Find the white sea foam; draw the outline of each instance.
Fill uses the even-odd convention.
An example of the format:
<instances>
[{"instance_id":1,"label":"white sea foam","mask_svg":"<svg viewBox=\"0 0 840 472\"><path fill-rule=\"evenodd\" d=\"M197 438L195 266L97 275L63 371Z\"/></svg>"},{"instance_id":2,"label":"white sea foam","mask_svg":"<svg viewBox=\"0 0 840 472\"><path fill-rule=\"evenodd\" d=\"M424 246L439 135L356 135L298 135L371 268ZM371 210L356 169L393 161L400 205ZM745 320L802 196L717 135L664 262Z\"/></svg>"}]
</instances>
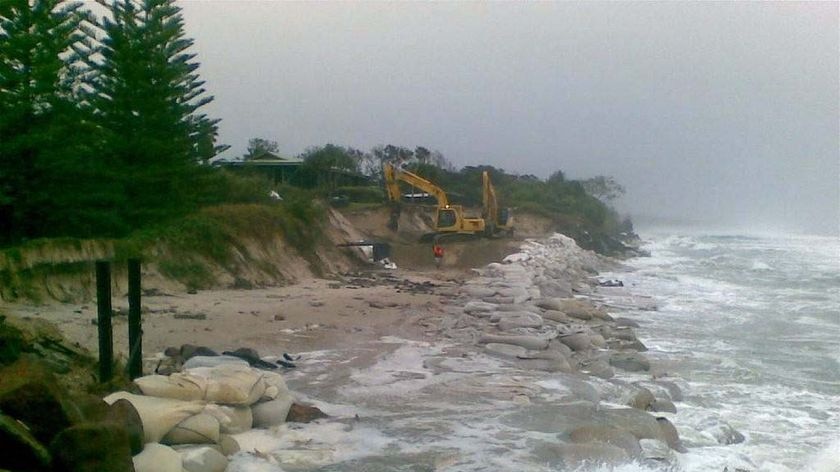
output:
<instances>
[{"instance_id":1,"label":"white sea foam","mask_svg":"<svg viewBox=\"0 0 840 472\"><path fill-rule=\"evenodd\" d=\"M827 445L824 449L820 450L810 463L807 469L816 472L840 472L840 437Z\"/></svg>"},{"instance_id":2,"label":"white sea foam","mask_svg":"<svg viewBox=\"0 0 840 472\"><path fill-rule=\"evenodd\" d=\"M766 263L758 260L754 261L751 266L751 270L756 271L769 271L774 269Z\"/></svg>"},{"instance_id":3,"label":"white sea foam","mask_svg":"<svg viewBox=\"0 0 840 472\"><path fill-rule=\"evenodd\" d=\"M834 438L840 424L840 354L840 323L833 323L829 310L840 302L840 294L824 289L840 275L840 270L824 262L825 255L802 242L733 237L717 238L696 234L656 240L648 246L653 256L629 262L639 271L601 275L624 280L626 291L611 296L620 302L631 298L625 293L654 296L659 311L644 311L628 302L612 314L631 317L643 324L636 332L649 349L648 357L667 369L668 377L682 388L685 400L677 402L677 413L668 415L689 448L674 466L630 463L617 467L580 467L577 472L703 472L741 469L774 472L812 471L839 472L835 457L840 443L815 444L816 438ZM256 434L252 439L263 457L245 454L234 456L234 472L273 472L328 467L332 470L377 470L391 470L409 463L429 470L454 471L515 470L546 472L555 470L533 453L534 445L559 442L549 413L563 403L607 407L624 403L616 384L592 378L576 386L555 374L519 371L501 359L476 352L447 357L447 343L420 343L386 337L387 352L370 362L370 347L304 353L297 372L288 373L293 389L297 381L317 390L309 400L331 415L331 419L299 427L285 426ZM506 266L495 268L514 285L529 278L519 267ZM742 444L722 445L719 441L727 426L741 432L747 438ZM621 382L650 381L649 374L618 374ZM526 251L546 251L546 245L535 242L527 244ZM824 271L814 276L815 266Z\"/></svg>"},{"instance_id":4,"label":"white sea foam","mask_svg":"<svg viewBox=\"0 0 840 472\"><path fill-rule=\"evenodd\" d=\"M683 439L695 445L684 457L683 466L686 471L721 470L725 467L778 472L817 470L811 461L815 438L835 437L840 427L840 315L840 292L837 288L840 275L840 240L836 238L743 237L731 236L720 238L696 234L689 236L658 238L647 246L653 257L630 262L641 270L622 275L626 286L656 295L660 302L659 312L637 313L645 322L640 332L655 359L659 350L671 361L669 373L691 379L685 402L679 403L675 422ZM707 412L715 412L747 436L747 442L732 447L713 443L698 429ZM826 450L840 457L835 443Z\"/></svg>"}]
</instances>

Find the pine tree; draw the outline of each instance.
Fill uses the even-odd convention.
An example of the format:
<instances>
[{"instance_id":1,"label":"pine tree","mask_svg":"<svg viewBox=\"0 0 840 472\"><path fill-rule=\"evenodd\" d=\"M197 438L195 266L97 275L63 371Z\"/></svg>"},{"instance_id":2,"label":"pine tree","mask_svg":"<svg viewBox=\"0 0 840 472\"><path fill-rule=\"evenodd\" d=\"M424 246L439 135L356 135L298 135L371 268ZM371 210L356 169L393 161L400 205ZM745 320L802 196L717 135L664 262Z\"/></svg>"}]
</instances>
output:
<instances>
[{"instance_id":1,"label":"pine tree","mask_svg":"<svg viewBox=\"0 0 840 472\"><path fill-rule=\"evenodd\" d=\"M74 96L86 80L84 69L79 67L79 55L91 50L85 22L87 18L79 3L60 0L0 0L0 242L6 243L23 238L43 235L51 228L46 217L54 210L48 205L56 201L48 192L56 189L51 184L56 173L74 167L70 162L81 158L80 150L84 147L84 135L73 131L81 120Z\"/></svg>"},{"instance_id":2,"label":"pine tree","mask_svg":"<svg viewBox=\"0 0 840 472\"><path fill-rule=\"evenodd\" d=\"M102 60L95 65L98 72L95 104L104 135L105 149L114 164L123 169L129 216L133 225L142 225L186 211L190 204L190 178L198 164L214 155L218 121L197 112L214 98L207 95L197 72L199 66L189 49L194 41L185 37L182 14L173 0L115 0L111 2L101 1L110 11L101 26L104 33L101 50Z\"/></svg>"}]
</instances>

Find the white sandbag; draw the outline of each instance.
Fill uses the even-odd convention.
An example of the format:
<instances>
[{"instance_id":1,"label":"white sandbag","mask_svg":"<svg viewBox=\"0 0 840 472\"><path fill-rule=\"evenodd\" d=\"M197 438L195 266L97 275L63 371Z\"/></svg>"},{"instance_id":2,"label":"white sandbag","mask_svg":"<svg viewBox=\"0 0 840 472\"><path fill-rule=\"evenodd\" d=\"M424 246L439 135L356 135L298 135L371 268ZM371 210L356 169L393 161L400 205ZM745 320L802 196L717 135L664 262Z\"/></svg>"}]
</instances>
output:
<instances>
[{"instance_id":1,"label":"white sandbag","mask_svg":"<svg viewBox=\"0 0 840 472\"><path fill-rule=\"evenodd\" d=\"M513 301L514 304L521 304L528 300L530 296L529 292L523 287L517 286L518 287L506 288L499 288L497 291L497 295L501 297L510 297Z\"/></svg>"},{"instance_id":2,"label":"white sandbag","mask_svg":"<svg viewBox=\"0 0 840 472\"><path fill-rule=\"evenodd\" d=\"M240 448L239 443L230 435L224 434L220 434L219 444L222 453L226 456L230 456L239 452Z\"/></svg>"},{"instance_id":3,"label":"white sandbag","mask_svg":"<svg viewBox=\"0 0 840 472\"><path fill-rule=\"evenodd\" d=\"M165 398L189 401L200 400L204 399L206 387L206 381L202 378L182 373L174 373L170 376L156 375L151 375L138 378L133 381L140 389L144 395Z\"/></svg>"},{"instance_id":4,"label":"white sandbag","mask_svg":"<svg viewBox=\"0 0 840 472\"><path fill-rule=\"evenodd\" d=\"M512 263L523 262L528 261L532 257L527 253L517 253L506 256L502 261L504 263L508 263L508 264Z\"/></svg>"},{"instance_id":5,"label":"white sandbag","mask_svg":"<svg viewBox=\"0 0 840 472\"><path fill-rule=\"evenodd\" d=\"M559 337L559 340L564 344L571 348L574 351L582 351L590 349L592 345L591 339L589 335L585 333L574 333L572 334L564 335Z\"/></svg>"},{"instance_id":6,"label":"white sandbag","mask_svg":"<svg viewBox=\"0 0 840 472\"><path fill-rule=\"evenodd\" d=\"M566 355L560 352L553 350L529 351L522 355L519 356L520 359L533 359L552 360L567 359Z\"/></svg>"},{"instance_id":7,"label":"white sandbag","mask_svg":"<svg viewBox=\"0 0 840 472\"><path fill-rule=\"evenodd\" d=\"M563 311L564 305L558 298L543 298L536 301L535 305L546 310Z\"/></svg>"},{"instance_id":8,"label":"white sandbag","mask_svg":"<svg viewBox=\"0 0 840 472\"><path fill-rule=\"evenodd\" d=\"M540 309L534 306L530 305L526 305L518 304L520 305L513 304L515 305L501 305L495 306L494 311L499 312L516 312L533 313L540 314Z\"/></svg>"},{"instance_id":9,"label":"white sandbag","mask_svg":"<svg viewBox=\"0 0 840 472\"><path fill-rule=\"evenodd\" d=\"M496 290L492 288L480 286L469 286L464 288L465 293L472 297L477 298L482 298L492 296L496 294Z\"/></svg>"},{"instance_id":10,"label":"white sandbag","mask_svg":"<svg viewBox=\"0 0 840 472\"><path fill-rule=\"evenodd\" d=\"M282 375L275 372L266 372L262 372L264 381L266 385L266 390L261 399L263 401L272 400L280 396L287 395L289 392L288 388Z\"/></svg>"},{"instance_id":11,"label":"white sandbag","mask_svg":"<svg viewBox=\"0 0 840 472\"><path fill-rule=\"evenodd\" d=\"M604 337L599 334L595 333L588 335L590 336L590 340L593 346L598 347L604 347L606 344Z\"/></svg>"},{"instance_id":12,"label":"white sandbag","mask_svg":"<svg viewBox=\"0 0 840 472\"><path fill-rule=\"evenodd\" d=\"M572 320L562 312L550 309L545 311L542 315L543 318L561 323L568 323Z\"/></svg>"},{"instance_id":13,"label":"white sandbag","mask_svg":"<svg viewBox=\"0 0 840 472\"><path fill-rule=\"evenodd\" d=\"M170 447L155 443L150 443L145 445L144 450L132 458L135 472L183 472L181 455Z\"/></svg>"},{"instance_id":14,"label":"white sandbag","mask_svg":"<svg viewBox=\"0 0 840 472\"><path fill-rule=\"evenodd\" d=\"M221 434L237 434L248 430L253 427L253 416L251 408L247 406L231 406L212 404L208 404L204 409L203 413L209 414L218 420Z\"/></svg>"},{"instance_id":15,"label":"white sandbag","mask_svg":"<svg viewBox=\"0 0 840 472\"><path fill-rule=\"evenodd\" d=\"M137 411L143 425L145 442L150 443L159 442L171 429L187 418L199 413L205 407L203 402L193 402L131 394L127 392L116 392L103 399L110 405L120 399L127 399Z\"/></svg>"},{"instance_id":16,"label":"white sandbag","mask_svg":"<svg viewBox=\"0 0 840 472\"><path fill-rule=\"evenodd\" d=\"M214 444L218 442L220 431L220 422L213 416L206 413L200 413L184 420L177 425L165 435L161 442L168 445L183 444Z\"/></svg>"},{"instance_id":17,"label":"white sandbag","mask_svg":"<svg viewBox=\"0 0 840 472\"><path fill-rule=\"evenodd\" d=\"M514 304L514 297L508 297L495 295L488 297L482 297L482 301L489 303L498 304Z\"/></svg>"},{"instance_id":18,"label":"white sandbag","mask_svg":"<svg viewBox=\"0 0 840 472\"><path fill-rule=\"evenodd\" d=\"M611 319L604 309L595 306L589 301L573 298L554 298L552 303L558 308L553 308L565 313L569 316L586 320L594 318L605 319Z\"/></svg>"},{"instance_id":19,"label":"white sandbag","mask_svg":"<svg viewBox=\"0 0 840 472\"><path fill-rule=\"evenodd\" d=\"M293 402L292 396L288 394L266 402L259 403L252 406L253 415L255 428L264 428L285 423L289 411Z\"/></svg>"},{"instance_id":20,"label":"white sandbag","mask_svg":"<svg viewBox=\"0 0 840 472\"><path fill-rule=\"evenodd\" d=\"M526 318L536 316L543 320L538 314L530 311L526 311L519 307L504 305L499 305L506 307L493 313L490 317L490 322L497 322L507 318Z\"/></svg>"},{"instance_id":21,"label":"white sandbag","mask_svg":"<svg viewBox=\"0 0 840 472\"><path fill-rule=\"evenodd\" d=\"M189 358L183 365L183 369L192 369L202 367L214 367L225 364L231 364L245 366L249 366L248 362L238 357L225 355L219 356L197 356Z\"/></svg>"},{"instance_id":22,"label":"white sandbag","mask_svg":"<svg viewBox=\"0 0 840 472\"><path fill-rule=\"evenodd\" d=\"M515 359L520 357L526 355L527 351L524 347L510 344L492 343L485 344L485 349L487 353L501 357Z\"/></svg>"},{"instance_id":23,"label":"white sandbag","mask_svg":"<svg viewBox=\"0 0 840 472\"><path fill-rule=\"evenodd\" d=\"M507 313L502 317L498 323L498 328L503 331L507 331L516 328L540 328L543 324L543 320L541 316L531 313L515 312L513 313Z\"/></svg>"},{"instance_id":24,"label":"white sandbag","mask_svg":"<svg viewBox=\"0 0 840 472\"><path fill-rule=\"evenodd\" d=\"M494 304L480 301L470 301L465 305L463 309L465 313L472 314L491 312L498 307Z\"/></svg>"},{"instance_id":25,"label":"white sandbag","mask_svg":"<svg viewBox=\"0 0 840 472\"><path fill-rule=\"evenodd\" d=\"M228 464L228 459L221 453L212 447L199 447L180 450L183 469L188 472L224 472Z\"/></svg>"},{"instance_id":26,"label":"white sandbag","mask_svg":"<svg viewBox=\"0 0 840 472\"><path fill-rule=\"evenodd\" d=\"M540 294L545 297L572 297L572 287L570 282L566 280L547 280L540 283L539 286Z\"/></svg>"},{"instance_id":27,"label":"white sandbag","mask_svg":"<svg viewBox=\"0 0 840 472\"><path fill-rule=\"evenodd\" d=\"M488 335L482 335L478 343L497 343L517 345L529 350L542 350L548 348L549 340L534 336L510 336Z\"/></svg>"},{"instance_id":28,"label":"white sandbag","mask_svg":"<svg viewBox=\"0 0 840 472\"><path fill-rule=\"evenodd\" d=\"M205 397L205 401L231 405L251 405L259 400L265 392L266 387L263 372L249 367L233 364L224 364L209 368L196 368L187 370L189 374L205 378L207 383Z\"/></svg>"}]
</instances>

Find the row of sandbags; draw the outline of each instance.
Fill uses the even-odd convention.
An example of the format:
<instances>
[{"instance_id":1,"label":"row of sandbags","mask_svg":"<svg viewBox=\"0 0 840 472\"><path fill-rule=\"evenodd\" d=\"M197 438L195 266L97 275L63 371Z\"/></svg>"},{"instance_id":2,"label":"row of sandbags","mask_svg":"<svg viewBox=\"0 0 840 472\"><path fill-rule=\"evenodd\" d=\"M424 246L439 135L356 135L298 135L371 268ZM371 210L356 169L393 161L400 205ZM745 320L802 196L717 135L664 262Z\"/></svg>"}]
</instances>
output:
<instances>
[{"instance_id":1,"label":"row of sandbags","mask_svg":"<svg viewBox=\"0 0 840 472\"><path fill-rule=\"evenodd\" d=\"M462 329L464 335L477 331L474 341L484 345L487 352L495 355L527 361L523 363L551 370L572 371L574 366L600 377L612 377L612 365L629 370L646 370L650 367L645 357L637 353L612 352L608 354L600 350L606 347L634 351L645 350L644 346L637 340L630 326L620 326L603 308L595 306L591 301L573 297L574 293L591 294L591 277L604 262L596 255L577 246L572 239L561 235L555 235L544 241L526 241L521 247L521 252L506 257L502 263L494 263L476 271L481 275L464 285L462 292L466 299L462 310L469 318L460 317L453 327Z\"/></svg>"},{"instance_id":2,"label":"row of sandbags","mask_svg":"<svg viewBox=\"0 0 840 472\"><path fill-rule=\"evenodd\" d=\"M205 358L197 357L182 371L167 376L152 375L139 378L133 381L142 394L117 392L106 397L105 401L110 404L122 399L129 401L137 411L142 422L146 447L134 459L135 471L140 472L223 472L227 466L227 456L239 451L236 435L254 428L266 428L284 423L294 400L281 374L255 369L235 358L226 359L222 356Z\"/></svg>"}]
</instances>

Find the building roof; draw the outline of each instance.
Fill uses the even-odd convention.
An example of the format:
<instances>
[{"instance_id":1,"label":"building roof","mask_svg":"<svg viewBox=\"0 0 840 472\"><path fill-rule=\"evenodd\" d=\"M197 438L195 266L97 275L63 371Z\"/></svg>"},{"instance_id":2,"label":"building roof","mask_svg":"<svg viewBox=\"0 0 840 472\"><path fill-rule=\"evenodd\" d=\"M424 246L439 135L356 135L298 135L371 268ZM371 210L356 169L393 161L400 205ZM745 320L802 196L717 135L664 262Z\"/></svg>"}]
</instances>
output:
<instances>
[{"instance_id":1,"label":"building roof","mask_svg":"<svg viewBox=\"0 0 840 472\"><path fill-rule=\"evenodd\" d=\"M303 162L303 160L295 157L285 157L266 151L256 156L246 160L246 159L225 161L220 160L213 163L216 165L236 167L244 166L267 167L300 166Z\"/></svg>"}]
</instances>

